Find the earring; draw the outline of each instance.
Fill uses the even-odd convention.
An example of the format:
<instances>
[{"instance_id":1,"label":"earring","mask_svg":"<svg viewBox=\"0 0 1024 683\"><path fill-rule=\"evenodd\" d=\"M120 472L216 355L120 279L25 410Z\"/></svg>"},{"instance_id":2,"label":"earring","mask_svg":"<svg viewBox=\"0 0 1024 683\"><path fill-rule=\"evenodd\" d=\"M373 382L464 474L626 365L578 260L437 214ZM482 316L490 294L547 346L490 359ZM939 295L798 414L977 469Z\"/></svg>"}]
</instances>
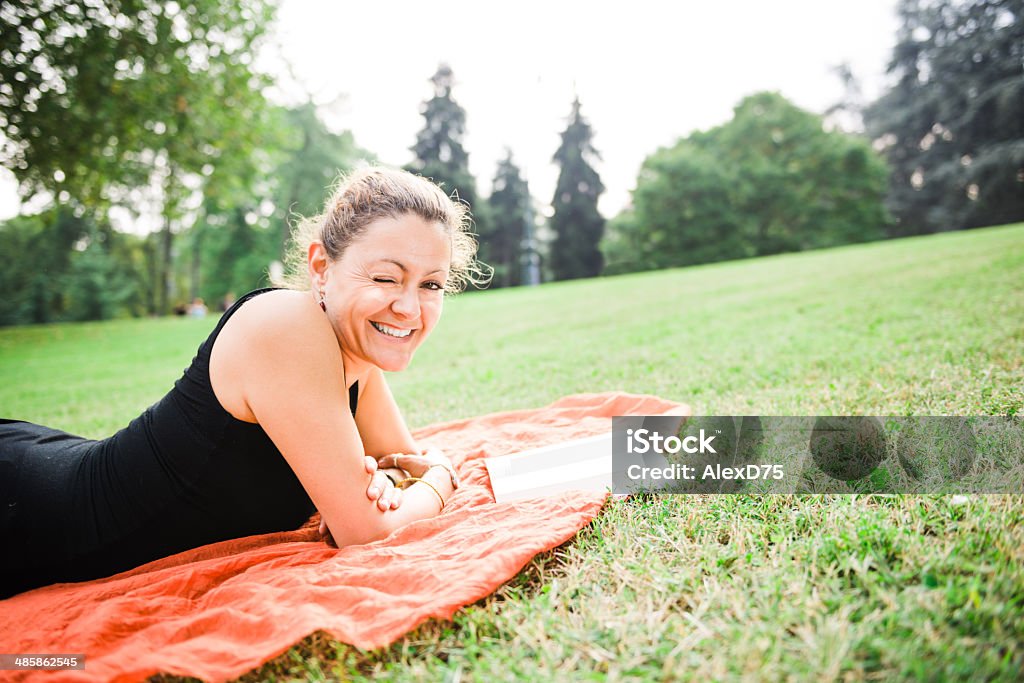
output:
<instances>
[{"instance_id":1,"label":"earring","mask_svg":"<svg viewBox=\"0 0 1024 683\"><path fill-rule=\"evenodd\" d=\"M322 311L326 312L326 307L324 295L324 290L321 288L319 291L319 306L321 307Z\"/></svg>"}]
</instances>

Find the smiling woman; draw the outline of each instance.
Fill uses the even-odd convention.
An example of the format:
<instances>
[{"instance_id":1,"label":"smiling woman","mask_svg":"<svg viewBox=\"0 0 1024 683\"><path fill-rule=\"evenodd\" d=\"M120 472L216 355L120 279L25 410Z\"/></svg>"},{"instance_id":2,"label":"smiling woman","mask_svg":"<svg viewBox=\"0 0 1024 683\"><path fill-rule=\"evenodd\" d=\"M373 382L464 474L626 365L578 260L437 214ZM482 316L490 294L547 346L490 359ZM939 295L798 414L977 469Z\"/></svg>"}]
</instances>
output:
<instances>
[{"instance_id":1,"label":"smiling woman","mask_svg":"<svg viewBox=\"0 0 1024 683\"><path fill-rule=\"evenodd\" d=\"M109 575L183 550L226 539L298 528L318 509L324 541L341 546L373 541L412 521L439 514L459 483L451 462L437 449L422 449L410 435L382 372L403 370L440 319L444 294L483 280L465 210L429 181L400 171L369 167L350 176L337 187L324 214L301 223L296 232L287 287L251 291L227 310L182 377L166 396L112 437L97 442L26 422L0 419L0 540L10 559L0 567L0 597L57 581L80 581Z\"/></svg>"},{"instance_id":2,"label":"smiling woman","mask_svg":"<svg viewBox=\"0 0 1024 683\"><path fill-rule=\"evenodd\" d=\"M319 301L340 342L347 368L364 372L370 365L386 371L400 371L408 365L417 346L430 333L441 314L445 284L450 273L451 245L444 229L417 216L408 214L400 217L379 219L373 223L372 232L348 247L340 259L332 260L322 242L313 242L309 248L309 262L313 277L317 284Z\"/></svg>"}]
</instances>

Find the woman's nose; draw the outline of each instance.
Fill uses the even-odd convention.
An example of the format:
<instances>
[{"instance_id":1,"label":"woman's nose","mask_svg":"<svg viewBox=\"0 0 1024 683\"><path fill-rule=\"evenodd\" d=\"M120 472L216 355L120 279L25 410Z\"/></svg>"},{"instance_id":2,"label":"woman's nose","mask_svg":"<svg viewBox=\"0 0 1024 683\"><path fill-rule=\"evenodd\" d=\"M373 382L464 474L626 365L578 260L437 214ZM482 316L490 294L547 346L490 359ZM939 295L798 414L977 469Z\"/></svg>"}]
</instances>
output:
<instances>
[{"instance_id":1,"label":"woman's nose","mask_svg":"<svg viewBox=\"0 0 1024 683\"><path fill-rule=\"evenodd\" d=\"M415 289L406 287L392 303L392 309L395 314L404 318L414 319L419 316L419 302L418 293Z\"/></svg>"}]
</instances>

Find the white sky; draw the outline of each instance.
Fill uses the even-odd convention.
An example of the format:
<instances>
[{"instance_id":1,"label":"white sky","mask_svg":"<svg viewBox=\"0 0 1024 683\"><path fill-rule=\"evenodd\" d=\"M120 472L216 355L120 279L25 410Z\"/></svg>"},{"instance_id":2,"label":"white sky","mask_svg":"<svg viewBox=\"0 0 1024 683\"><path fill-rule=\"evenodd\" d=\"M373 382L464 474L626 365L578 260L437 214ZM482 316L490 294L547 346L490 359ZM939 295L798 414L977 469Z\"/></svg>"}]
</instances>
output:
<instances>
[{"instance_id":1,"label":"white sky","mask_svg":"<svg viewBox=\"0 0 1024 683\"><path fill-rule=\"evenodd\" d=\"M286 76L275 98L291 102L310 91L331 129L352 129L357 142L388 164L401 165L411 160L410 147L423 123L419 105L432 93L428 80L441 60L450 64L456 77L455 98L467 112L466 146L482 197L488 193L496 165L508 145L530 181L532 194L542 205L550 202L558 170L550 161L564 129L574 92L581 98L583 116L591 123L602 159L597 168L607 188L599 208L610 219L626 204L643 158L693 131L725 123L741 97L762 90L777 90L800 106L819 113L840 98L843 89L829 67L850 61L869 99L880 91L896 30L895 0L798 0L707 2L633 0L629 2L532 1L508 2L345 2L325 0L282 0L275 42L260 61L262 69L287 75L287 61L301 86ZM10 174L0 172L0 219L18 212Z\"/></svg>"}]
</instances>

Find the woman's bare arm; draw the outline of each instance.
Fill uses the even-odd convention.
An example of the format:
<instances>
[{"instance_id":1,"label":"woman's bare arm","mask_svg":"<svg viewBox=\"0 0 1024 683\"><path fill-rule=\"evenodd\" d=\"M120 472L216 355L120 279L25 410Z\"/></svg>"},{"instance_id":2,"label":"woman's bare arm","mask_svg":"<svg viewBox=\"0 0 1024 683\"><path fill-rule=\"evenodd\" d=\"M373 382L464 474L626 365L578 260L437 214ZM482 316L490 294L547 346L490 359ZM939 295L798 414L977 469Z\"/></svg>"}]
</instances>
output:
<instances>
[{"instance_id":1,"label":"woman's bare arm","mask_svg":"<svg viewBox=\"0 0 1024 683\"><path fill-rule=\"evenodd\" d=\"M422 487L406 490L400 509L381 511L365 494L372 475L365 470L363 443L349 409L341 354L334 331L312 299L289 291L255 297L234 314L232 366L246 369L238 378L246 407L280 450L321 514L339 546L376 541L409 522L437 515L440 506L435 493ZM430 476L444 484L436 469Z\"/></svg>"},{"instance_id":2,"label":"woman's bare arm","mask_svg":"<svg viewBox=\"0 0 1024 683\"><path fill-rule=\"evenodd\" d=\"M356 421L362 442L367 454L376 458L393 453L419 453L420 451L405 422L399 408L390 391L383 372L376 367L370 371L364 390L360 394L359 409L356 415Z\"/></svg>"}]
</instances>

